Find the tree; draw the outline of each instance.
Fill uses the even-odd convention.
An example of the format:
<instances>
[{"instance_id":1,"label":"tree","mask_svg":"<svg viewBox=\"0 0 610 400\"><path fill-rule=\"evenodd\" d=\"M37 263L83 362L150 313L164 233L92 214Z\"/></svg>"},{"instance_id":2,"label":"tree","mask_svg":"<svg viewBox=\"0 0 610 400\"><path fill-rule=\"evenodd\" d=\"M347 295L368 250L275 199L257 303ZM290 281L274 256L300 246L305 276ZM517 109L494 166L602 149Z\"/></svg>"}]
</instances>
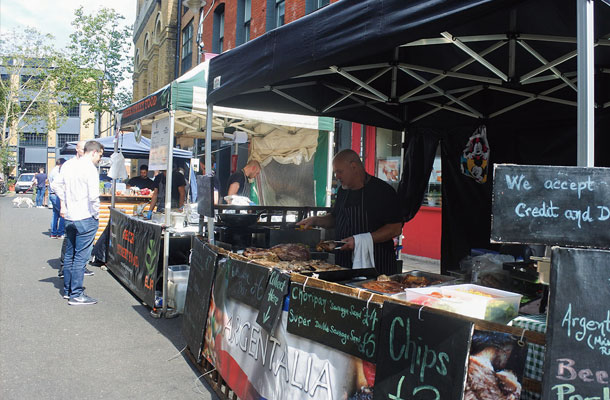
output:
<instances>
[{"instance_id":1,"label":"tree","mask_svg":"<svg viewBox=\"0 0 610 400\"><path fill-rule=\"evenodd\" d=\"M128 103L131 98L130 90L120 87L121 83L129 78L132 71L132 60L130 52L130 44L132 36L132 28L121 22L126 18L111 8L103 8L91 15L85 14L82 6L75 11L75 18L72 23L75 32L70 35L71 43L68 48L69 52L69 58L75 72L64 79L65 84L69 89L70 93L81 101L90 105L92 110L97 116L98 132L101 132L101 120L98 116L105 112L113 113Z\"/></svg>"},{"instance_id":2,"label":"tree","mask_svg":"<svg viewBox=\"0 0 610 400\"><path fill-rule=\"evenodd\" d=\"M58 100L58 85L54 82L53 74L61 57L51 43L54 38L50 35L44 35L31 27L21 31L14 30L0 35L0 68L2 75L0 82L0 119L2 132L0 150L0 170L6 175L15 165L15 158L9 148L12 143L16 144L16 139L20 137L25 133L38 134L45 134L50 130L55 130L66 114L66 109Z\"/></svg>"}]
</instances>

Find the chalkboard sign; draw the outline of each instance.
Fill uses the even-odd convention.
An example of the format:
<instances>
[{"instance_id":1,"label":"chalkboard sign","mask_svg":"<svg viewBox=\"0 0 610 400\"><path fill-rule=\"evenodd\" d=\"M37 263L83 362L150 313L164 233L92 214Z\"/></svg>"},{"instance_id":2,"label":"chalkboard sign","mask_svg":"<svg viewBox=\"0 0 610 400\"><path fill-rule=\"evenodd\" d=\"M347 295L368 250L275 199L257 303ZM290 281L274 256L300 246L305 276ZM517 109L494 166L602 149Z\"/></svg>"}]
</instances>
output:
<instances>
[{"instance_id":1,"label":"chalkboard sign","mask_svg":"<svg viewBox=\"0 0 610 400\"><path fill-rule=\"evenodd\" d=\"M198 214L208 217L214 217L214 204L213 177L204 175L198 175L196 179L197 183L197 192Z\"/></svg>"},{"instance_id":2,"label":"chalkboard sign","mask_svg":"<svg viewBox=\"0 0 610 400\"><path fill-rule=\"evenodd\" d=\"M596 168L514 165L496 165L494 171L494 179L491 240L495 242L534 243L552 245L569 245L606 248L610 247L610 168Z\"/></svg>"},{"instance_id":3,"label":"chalkboard sign","mask_svg":"<svg viewBox=\"0 0 610 400\"><path fill-rule=\"evenodd\" d=\"M374 388L374 400L399 399L461 399L466 379L466 365L474 326L470 322L421 310L386 301L383 306L380 333L378 341L377 367Z\"/></svg>"},{"instance_id":4,"label":"chalkboard sign","mask_svg":"<svg viewBox=\"0 0 610 400\"><path fill-rule=\"evenodd\" d=\"M269 268L262 266L233 259L227 260L228 286L228 296L249 305L255 308L259 308L264 295L269 274Z\"/></svg>"},{"instance_id":5,"label":"chalkboard sign","mask_svg":"<svg viewBox=\"0 0 610 400\"><path fill-rule=\"evenodd\" d=\"M288 292L290 281L290 276L281 272L280 270L274 268L271 272L269 280L262 300L257 319L257 323L266 330L269 334L273 336L277 324L281 315L285 296Z\"/></svg>"},{"instance_id":6,"label":"chalkboard sign","mask_svg":"<svg viewBox=\"0 0 610 400\"><path fill-rule=\"evenodd\" d=\"M290 289L290 304L287 328L288 332L307 338L368 361L375 362L377 338L380 322L380 305L341 294L310 287L304 288L302 284L292 282Z\"/></svg>"},{"instance_id":7,"label":"chalkboard sign","mask_svg":"<svg viewBox=\"0 0 610 400\"><path fill-rule=\"evenodd\" d=\"M551 264L550 294L543 385L543 399L610 399L610 251L558 248L552 249Z\"/></svg>"},{"instance_id":8,"label":"chalkboard sign","mask_svg":"<svg viewBox=\"0 0 610 400\"><path fill-rule=\"evenodd\" d=\"M198 362L201 360L201 353L212 287L214 282L218 255L198 237L193 238L192 251L188 284L185 301L185 307L182 322L182 333L189 349Z\"/></svg>"}]
</instances>

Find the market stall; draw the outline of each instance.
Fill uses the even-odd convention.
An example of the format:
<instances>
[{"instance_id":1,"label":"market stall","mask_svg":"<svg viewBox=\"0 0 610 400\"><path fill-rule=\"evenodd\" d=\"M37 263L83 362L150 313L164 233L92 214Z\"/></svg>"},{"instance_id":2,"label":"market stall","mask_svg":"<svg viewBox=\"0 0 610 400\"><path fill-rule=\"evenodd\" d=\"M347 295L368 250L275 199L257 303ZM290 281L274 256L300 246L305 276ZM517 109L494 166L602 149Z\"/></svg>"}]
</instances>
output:
<instances>
[{"instance_id":1,"label":"market stall","mask_svg":"<svg viewBox=\"0 0 610 400\"><path fill-rule=\"evenodd\" d=\"M576 244L572 240L547 240L539 230L530 236L526 229L517 229L510 238L491 236L493 165L501 163L568 165L610 165L607 153L598 149L608 147L607 135L592 135L610 127L609 55L610 9L600 1L468 1L448 2L358 1L342 0L211 60L208 116L218 106L270 109L327 116L407 131L405 166L401 190L404 219L411 219L419 209L438 143L443 157L443 272L457 268L458 262L475 247L488 247L491 238L496 242L538 243L568 246ZM512 296L479 287L447 287L419 292L419 298L386 300L362 288L354 290L292 273L288 292L264 296L270 287L284 288L272 274L265 289L263 269L241 265L237 256L217 263L207 319L204 323L205 341L188 346L195 358L202 347L206 362L197 365L216 369L219 383L241 398L345 398L397 398L478 399L485 390L491 399L520 398L512 389L518 387L540 393L541 360L523 356L524 338L546 347L544 398L608 397L607 343L600 331L575 334L577 323L600 327L608 307L594 308L596 296L607 277L607 252L597 250L589 252L553 249L551 295L547 339L519 320L520 329L500 323L516 316ZM357 321L328 321L325 306L348 317L374 310L373 302L382 304L379 335L375 341L377 368L372 379L362 379L359 391L349 386L354 378L373 375L370 367L363 372L345 362L332 360L336 350L353 356L355 351L331 342L339 336L343 345L357 343L358 359L367 360L367 341ZM572 224L592 218L586 226L609 231L603 201L594 196L571 210L569 202L561 205L562 216ZM569 183L564 172L556 171L559 188L531 178L525 190L547 188L549 200L588 181L597 189L608 176L598 168L589 168ZM528 227L541 225L556 235L564 235L563 225L543 224L551 204L532 205L523 220ZM262 301L271 296L285 311L273 337L263 325L271 318ZM586 305L577 308L560 288L572 281ZM538 381L520 380L518 371L533 362ZM525 174L495 177L508 182L514 192L526 179ZM354 307L347 307L335 297L346 293ZM289 333L309 340L293 346ZM309 38L296 50L293 43L303 37ZM587 271L586 259L595 260L595 268ZM569 265L570 273L560 274L559 265ZM499 348L509 352L508 360L496 353ZM527 196L513 193L516 203ZM591 238L581 245L598 246ZM499 315L502 321L482 321ZM521 215L512 215L507 227ZM474 308L480 313L463 315ZM597 210L597 221L589 214Z\"/></svg>"},{"instance_id":2,"label":"market stall","mask_svg":"<svg viewBox=\"0 0 610 400\"><path fill-rule=\"evenodd\" d=\"M312 203L321 202L325 204L329 202L330 190L328 151L332 146L332 120L315 117L235 109L222 109L212 118L206 119L207 73L210 61L206 61L156 92L121 110L120 124L121 130L132 130L137 134L150 136L150 155L149 168L171 171L175 154L169 143L174 143L176 138L206 138L206 150L210 152L212 140L230 140L226 133L238 130L246 133L246 137L255 141L259 138L276 137L276 141L286 134L299 138L313 145L302 148L297 147L284 154L278 154L277 158L315 160L318 164L320 177L312 188L312 193L316 193L317 199L311 198ZM170 253L170 231L165 228L162 253L163 275L163 314L167 313L167 281ZM166 210L170 209L169 199L172 182L171 174L167 174ZM209 237L214 238L214 218L209 218L206 232ZM163 224L171 227L171 213L166 211ZM276 155L266 153L263 144L260 153L269 160ZM215 127L206 134L202 128L206 124ZM209 156L206 162L206 171L212 171Z\"/></svg>"}]
</instances>

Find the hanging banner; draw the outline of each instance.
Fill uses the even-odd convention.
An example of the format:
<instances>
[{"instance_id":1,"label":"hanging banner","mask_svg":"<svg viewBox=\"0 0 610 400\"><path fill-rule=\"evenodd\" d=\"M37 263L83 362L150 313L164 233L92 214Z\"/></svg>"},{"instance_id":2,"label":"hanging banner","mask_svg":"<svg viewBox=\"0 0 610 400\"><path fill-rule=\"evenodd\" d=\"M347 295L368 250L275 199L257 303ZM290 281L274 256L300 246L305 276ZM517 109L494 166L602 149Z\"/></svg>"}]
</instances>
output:
<instances>
[{"instance_id":1,"label":"hanging banner","mask_svg":"<svg viewBox=\"0 0 610 400\"><path fill-rule=\"evenodd\" d=\"M149 162L149 170L166 170L168 161L169 151L169 142L170 130L169 117L153 121L152 125L150 145Z\"/></svg>"},{"instance_id":2,"label":"hanging banner","mask_svg":"<svg viewBox=\"0 0 610 400\"><path fill-rule=\"evenodd\" d=\"M157 282L157 270L162 238L161 226L132 218L121 212L111 208L110 246L109 246L107 266L119 279L143 301L151 307L154 307L155 295L155 286Z\"/></svg>"},{"instance_id":3,"label":"hanging banner","mask_svg":"<svg viewBox=\"0 0 610 400\"><path fill-rule=\"evenodd\" d=\"M228 385L241 400L267 399L272 400L297 400L360 399L371 398L375 372L375 365L343 352L287 332L288 312L288 295L284 304L280 319L274 334L270 335L257 324L258 309L229 296L228 289L232 269L227 264L225 258L219 261L208 317L203 354L215 367Z\"/></svg>"}]
</instances>

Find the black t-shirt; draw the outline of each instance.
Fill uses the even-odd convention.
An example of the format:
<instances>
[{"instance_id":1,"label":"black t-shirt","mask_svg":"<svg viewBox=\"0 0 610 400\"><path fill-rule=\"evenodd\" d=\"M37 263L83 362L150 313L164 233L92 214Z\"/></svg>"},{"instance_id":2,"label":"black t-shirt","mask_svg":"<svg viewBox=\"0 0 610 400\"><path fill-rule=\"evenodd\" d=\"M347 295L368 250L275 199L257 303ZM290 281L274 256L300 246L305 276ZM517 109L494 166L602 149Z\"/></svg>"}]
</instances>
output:
<instances>
[{"instance_id":1,"label":"black t-shirt","mask_svg":"<svg viewBox=\"0 0 610 400\"><path fill-rule=\"evenodd\" d=\"M174 171L172 175L172 205L177 206L179 202L180 196L178 189L181 186L186 186L186 181L184 175L177 171ZM154 180L154 188L159 188L159 186L162 182L164 188L165 186L166 178L163 173L159 173ZM165 192L160 189L158 195L158 199L164 199Z\"/></svg>"},{"instance_id":2,"label":"black t-shirt","mask_svg":"<svg viewBox=\"0 0 610 400\"><path fill-rule=\"evenodd\" d=\"M153 180L147 177L145 178L140 177L142 176L138 176L130 179L127 183L128 185L137 187L141 189L146 188L153 190L155 187Z\"/></svg>"},{"instance_id":3,"label":"black t-shirt","mask_svg":"<svg viewBox=\"0 0 610 400\"><path fill-rule=\"evenodd\" d=\"M44 173L39 173L35 175L35 179L37 180L37 187L40 188L45 187L47 178L47 175Z\"/></svg>"},{"instance_id":4,"label":"black t-shirt","mask_svg":"<svg viewBox=\"0 0 610 400\"><path fill-rule=\"evenodd\" d=\"M384 225L394 223L401 223L402 219L400 212L398 196L394 188L384 181L371 175L370 179L363 188L356 190L348 190L339 188L334 206L331 212L335 217L339 207L349 207L363 205L367 215L370 232L374 232Z\"/></svg>"},{"instance_id":5,"label":"black t-shirt","mask_svg":"<svg viewBox=\"0 0 610 400\"><path fill-rule=\"evenodd\" d=\"M231 184L235 182L239 183L239 188L237 193L236 194L240 196L244 196L249 197L250 193L243 193L247 181L244 173L243 170L239 170L230 176L228 182L228 186L226 187L230 188Z\"/></svg>"}]
</instances>

